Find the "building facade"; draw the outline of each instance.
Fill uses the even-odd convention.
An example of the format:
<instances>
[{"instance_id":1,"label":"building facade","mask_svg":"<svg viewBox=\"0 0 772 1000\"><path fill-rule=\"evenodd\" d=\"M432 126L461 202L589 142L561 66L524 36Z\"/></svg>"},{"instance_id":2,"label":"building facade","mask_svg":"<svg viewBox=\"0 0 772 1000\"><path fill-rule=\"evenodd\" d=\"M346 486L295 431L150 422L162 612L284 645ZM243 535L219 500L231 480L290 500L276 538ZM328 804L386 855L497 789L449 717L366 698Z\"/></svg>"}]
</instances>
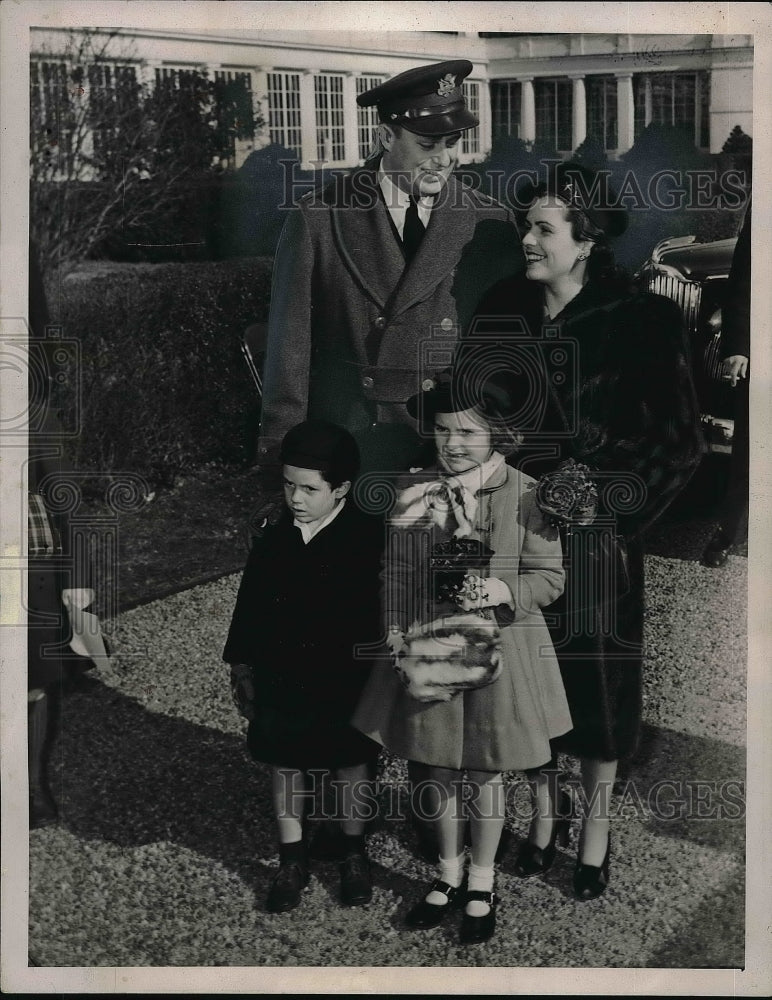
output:
<instances>
[{"instance_id":1,"label":"building facade","mask_svg":"<svg viewBox=\"0 0 772 1000\"><path fill-rule=\"evenodd\" d=\"M650 122L683 126L693 135L695 147L717 153L736 124L752 136L753 38L749 35L523 34L434 32L249 31L184 32L98 29L106 45L101 75L88 79L87 87L119 87L126 74L147 85L194 68L205 69L214 79L243 81L266 123L254 141L235 140L227 166L239 167L251 150L274 142L293 151L305 168L317 164L346 167L361 163L369 150L377 121L375 110L357 108L356 95L405 70L426 63L461 57L471 59L474 69L464 84L467 101L480 120L479 126L463 135L460 163L483 160L497 136L513 136L568 157L588 136L600 143L612 159L627 151ZM40 105L52 102L66 75L67 30L31 29L31 99Z\"/></svg>"}]
</instances>

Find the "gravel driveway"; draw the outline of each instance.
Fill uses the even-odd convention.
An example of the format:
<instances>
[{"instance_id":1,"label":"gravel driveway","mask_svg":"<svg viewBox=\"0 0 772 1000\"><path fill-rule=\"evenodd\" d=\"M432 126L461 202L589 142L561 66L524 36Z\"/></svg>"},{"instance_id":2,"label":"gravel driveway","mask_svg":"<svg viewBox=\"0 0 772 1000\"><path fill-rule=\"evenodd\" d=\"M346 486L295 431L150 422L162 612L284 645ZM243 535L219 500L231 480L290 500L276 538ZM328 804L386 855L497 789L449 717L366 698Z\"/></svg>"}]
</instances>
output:
<instances>
[{"instance_id":1,"label":"gravel driveway","mask_svg":"<svg viewBox=\"0 0 772 1000\"><path fill-rule=\"evenodd\" d=\"M31 833L29 951L36 966L481 967L738 968L744 960L745 598L747 562L737 555L719 572L688 560L649 554L644 745L636 763L620 776L613 832L612 882L604 897L587 905L575 901L570 890L578 830L546 878L523 882L512 874L516 843L501 864L497 887L502 897L497 935L484 945L459 947L457 918L428 933L403 930L404 914L434 872L414 856L409 829L398 815L404 764L384 757L381 798L392 810L370 837L375 889L371 905L347 910L338 906L336 865L316 864L301 907L287 915L270 916L261 905L277 863L267 769L252 763L244 752L243 723L231 705L226 668L219 660L240 577L231 576L125 612L114 624L113 668L91 676L66 698L54 776L63 816L61 825ZM518 841L525 833L523 778L512 774L510 826ZM376 987L362 979L361 990L389 989L382 974ZM578 763L567 756L560 761L572 779Z\"/></svg>"}]
</instances>

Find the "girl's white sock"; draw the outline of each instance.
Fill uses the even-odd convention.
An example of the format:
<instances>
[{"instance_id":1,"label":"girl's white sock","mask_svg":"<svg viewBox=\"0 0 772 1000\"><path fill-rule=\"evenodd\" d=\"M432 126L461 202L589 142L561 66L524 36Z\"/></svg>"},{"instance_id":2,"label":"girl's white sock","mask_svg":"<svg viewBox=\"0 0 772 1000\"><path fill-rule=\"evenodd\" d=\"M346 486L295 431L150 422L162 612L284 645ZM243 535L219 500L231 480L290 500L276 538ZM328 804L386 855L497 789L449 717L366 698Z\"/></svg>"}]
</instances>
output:
<instances>
[{"instance_id":1,"label":"girl's white sock","mask_svg":"<svg viewBox=\"0 0 772 1000\"><path fill-rule=\"evenodd\" d=\"M463 880L463 875L465 856L462 852L458 857L447 859L440 857L439 862L439 871L438 878L455 888L460 886ZM436 891L431 891L426 898L430 904L439 905L445 905L447 902L447 897L443 894Z\"/></svg>"},{"instance_id":2,"label":"girl's white sock","mask_svg":"<svg viewBox=\"0 0 772 1000\"><path fill-rule=\"evenodd\" d=\"M486 867L479 866L471 862L469 866L468 881L468 891L492 892L494 883L494 866ZM483 916L487 914L490 908L487 903L477 900L471 900L466 907L466 913L471 916Z\"/></svg>"}]
</instances>

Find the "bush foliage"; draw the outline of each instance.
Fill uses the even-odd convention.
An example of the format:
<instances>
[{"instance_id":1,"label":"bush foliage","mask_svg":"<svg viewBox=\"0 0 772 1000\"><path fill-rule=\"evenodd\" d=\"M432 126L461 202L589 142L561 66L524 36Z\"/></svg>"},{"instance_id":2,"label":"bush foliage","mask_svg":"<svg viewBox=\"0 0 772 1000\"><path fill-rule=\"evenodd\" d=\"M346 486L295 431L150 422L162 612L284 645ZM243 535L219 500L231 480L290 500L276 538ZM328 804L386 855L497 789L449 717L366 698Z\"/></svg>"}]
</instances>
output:
<instances>
[{"instance_id":1,"label":"bush foliage","mask_svg":"<svg viewBox=\"0 0 772 1000\"><path fill-rule=\"evenodd\" d=\"M143 265L109 265L72 273L49 291L50 311L66 337L80 341L81 366L56 393L65 426L73 425L76 394L73 379L80 378L81 394L80 433L73 446L73 459L79 468L99 473L138 472L157 485L170 485L182 470L214 464L244 465L252 459L259 398L240 351L240 338L249 324L266 321L270 294L271 259L257 258L215 263Z\"/></svg>"}]
</instances>

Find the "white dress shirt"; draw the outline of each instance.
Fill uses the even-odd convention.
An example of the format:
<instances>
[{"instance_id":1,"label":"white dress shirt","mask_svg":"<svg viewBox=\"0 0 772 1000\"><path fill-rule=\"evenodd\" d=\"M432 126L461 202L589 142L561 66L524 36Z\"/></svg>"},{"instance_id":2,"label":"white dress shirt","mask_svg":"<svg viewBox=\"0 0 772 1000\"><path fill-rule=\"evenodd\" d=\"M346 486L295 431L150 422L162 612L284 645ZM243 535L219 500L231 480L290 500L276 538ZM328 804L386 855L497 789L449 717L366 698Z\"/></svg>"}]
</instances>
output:
<instances>
[{"instance_id":1,"label":"white dress shirt","mask_svg":"<svg viewBox=\"0 0 772 1000\"><path fill-rule=\"evenodd\" d=\"M409 202L409 194L392 181L381 165L378 172L380 186L385 202L401 240L404 232L405 216ZM431 213L435 199L431 196L424 198L419 198L417 202L419 218L426 228L429 224Z\"/></svg>"}]
</instances>

